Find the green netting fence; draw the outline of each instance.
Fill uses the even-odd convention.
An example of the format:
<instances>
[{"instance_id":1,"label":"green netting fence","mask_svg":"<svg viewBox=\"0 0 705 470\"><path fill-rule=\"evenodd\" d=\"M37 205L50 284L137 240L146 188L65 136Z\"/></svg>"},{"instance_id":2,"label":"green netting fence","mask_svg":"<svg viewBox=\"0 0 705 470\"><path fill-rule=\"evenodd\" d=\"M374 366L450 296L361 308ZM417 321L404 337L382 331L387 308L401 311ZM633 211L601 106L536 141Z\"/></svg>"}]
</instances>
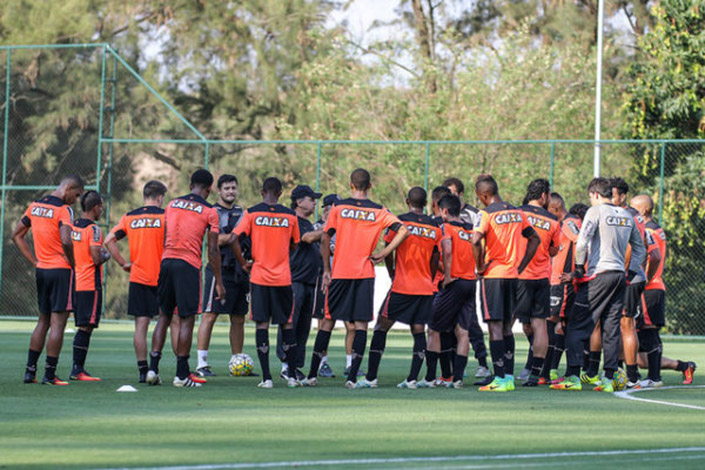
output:
<instances>
[{"instance_id":1,"label":"green netting fence","mask_svg":"<svg viewBox=\"0 0 705 470\"><path fill-rule=\"evenodd\" d=\"M30 201L52 190L65 174L76 173L106 197L106 210L101 225L106 232L124 212L141 204L141 186L151 178L166 182L171 197L187 192L188 175L198 167L207 167L216 174L235 173L240 181L240 205L247 206L258 202L261 183L266 176L278 176L285 184L285 197L296 184L308 184L322 192L347 193L349 172L359 166L369 169L374 178L371 197L396 212L405 211L404 198L411 185L431 189L450 176L460 177L467 185L466 199L474 204L472 181L477 174L491 172L498 180L503 197L519 205L529 180L546 176L570 204L587 201L585 186L593 175L594 140L483 141L264 141L214 140L206 137L166 100L157 72L147 80L135 70L141 68L106 44L56 46L0 46L0 138L2 153L2 212L0 219L3 241L0 245L0 317L35 317L36 311L34 272L11 242L10 233ZM640 141L612 140L599 142L602 154L600 172L606 176L622 176L631 184L633 194L648 193L656 200L655 218L664 226L670 239L666 269L668 332L678 334L705 335L705 320L698 311L705 302L705 164L703 140L663 140ZM105 268L104 315L108 318L125 318L128 278L110 262Z\"/></svg>"}]
</instances>

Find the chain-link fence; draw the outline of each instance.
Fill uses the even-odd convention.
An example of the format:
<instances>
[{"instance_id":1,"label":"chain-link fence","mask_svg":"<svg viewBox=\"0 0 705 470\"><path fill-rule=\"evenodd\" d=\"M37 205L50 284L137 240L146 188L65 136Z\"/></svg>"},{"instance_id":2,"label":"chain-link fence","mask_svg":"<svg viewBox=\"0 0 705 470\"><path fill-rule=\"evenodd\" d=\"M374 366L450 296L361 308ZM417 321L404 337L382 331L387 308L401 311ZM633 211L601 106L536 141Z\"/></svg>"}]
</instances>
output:
<instances>
[{"instance_id":1,"label":"chain-link fence","mask_svg":"<svg viewBox=\"0 0 705 470\"><path fill-rule=\"evenodd\" d=\"M216 174L235 173L240 181L240 205L247 206L258 202L261 183L266 176L277 175L285 184L285 197L296 184L308 184L325 193L348 193L348 175L355 167L367 167L373 176L372 198L398 213L406 210L404 200L409 187L416 185L431 189L452 175L466 182L466 199L473 204L472 182L477 173L493 173L506 200L520 204L529 180L545 176L568 203L587 202L586 186L593 174L594 141L563 140L486 142L290 141L236 141L208 140L160 95L158 73L146 79L136 73L132 65L106 44L65 47L0 47L0 141L3 150L1 275L0 280L0 316L36 316L34 273L9 239L13 228L30 201L53 189L64 174L76 173L105 196L107 209L101 224L105 232L124 212L140 205L142 184L153 178L166 182L170 198L186 192L189 174L198 167L208 167ZM703 303L705 214L705 163L701 141L601 141L601 174L624 177L632 187L631 193L649 193L656 201L655 219L661 220L670 240L666 264L668 332L683 334L705 334L705 320L697 313ZM105 265L105 315L109 318L125 317L128 277L111 262Z\"/></svg>"}]
</instances>

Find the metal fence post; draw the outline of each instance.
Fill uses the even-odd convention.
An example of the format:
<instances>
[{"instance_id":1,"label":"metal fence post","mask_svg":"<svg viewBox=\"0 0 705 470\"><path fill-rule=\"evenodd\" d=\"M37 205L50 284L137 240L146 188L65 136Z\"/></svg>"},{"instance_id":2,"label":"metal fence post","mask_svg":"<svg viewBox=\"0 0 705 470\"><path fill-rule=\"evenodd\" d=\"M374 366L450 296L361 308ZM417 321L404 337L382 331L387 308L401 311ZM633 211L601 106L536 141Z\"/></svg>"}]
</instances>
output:
<instances>
[{"instance_id":1,"label":"metal fence post","mask_svg":"<svg viewBox=\"0 0 705 470\"><path fill-rule=\"evenodd\" d=\"M660 166L659 189L659 217L658 215L659 224L663 225L664 188L664 181L665 155L666 141L661 141Z\"/></svg>"},{"instance_id":2,"label":"metal fence post","mask_svg":"<svg viewBox=\"0 0 705 470\"><path fill-rule=\"evenodd\" d=\"M554 183L555 161L555 142L552 142L550 146L550 175L549 180L551 188L553 188Z\"/></svg>"},{"instance_id":3,"label":"metal fence post","mask_svg":"<svg viewBox=\"0 0 705 470\"><path fill-rule=\"evenodd\" d=\"M427 192L428 191L429 187L429 177L430 155L430 142L427 141L425 144L425 167L424 172L425 170L424 179L424 188Z\"/></svg>"},{"instance_id":4,"label":"metal fence post","mask_svg":"<svg viewBox=\"0 0 705 470\"><path fill-rule=\"evenodd\" d=\"M103 50L101 64L101 79L100 100L99 109L98 140L96 176L96 191L100 193L100 180L102 153L102 147L104 111L105 76L106 72L106 48L104 45Z\"/></svg>"},{"instance_id":5,"label":"metal fence post","mask_svg":"<svg viewBox=\"0 0 705 470\"><path fill-rule=\"evenodd\" d=\"M316 187L315 191L318 192L320 191L320 176L321 172L322 154L322 145L321 141L317 141L317 155L316 178ZM318 204L316 204L315 215L315 219L318 220L319 216L319 209Z\"/></svg>"},{"instance_id":6,"label":"metal fence post","mask_svg":"<svg viewBox=\"0 0 705 470\"><path fill-rule=\"evenodd\" d=\"M11 49L6 49L6 76L5 99L4 122L3 145L2 183L2 204L0 208L0 298L2 294L2 272L5 238L4 234L5 224L5 209L7 166L8 155L9 125L10 91L11 90L10 83L11 75L10 71L11 63Z\"/></svg>"}]
</instances>

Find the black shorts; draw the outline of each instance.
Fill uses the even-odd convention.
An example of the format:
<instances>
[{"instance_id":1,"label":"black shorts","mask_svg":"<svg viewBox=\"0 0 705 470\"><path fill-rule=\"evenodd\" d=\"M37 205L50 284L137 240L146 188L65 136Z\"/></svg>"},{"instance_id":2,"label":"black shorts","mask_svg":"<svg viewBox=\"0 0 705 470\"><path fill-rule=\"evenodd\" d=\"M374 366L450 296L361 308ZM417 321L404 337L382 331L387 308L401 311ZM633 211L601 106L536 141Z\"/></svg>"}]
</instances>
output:
<instances>
[{"instance_id":1,"label":"black shorts","mask_svg":"<svg viewBox=\"0 0 705 470\"><path fill-rule=\"evenodd\" d=\"M206 268L205 277L203 304L203 313L247 315L249 309L250 293L250 282L237 282L237 277L229 275L224 269L223 283L226 291L225 303L216 300L217 293L215 287L215 280L212 270Z\"/></svg>"},{"instance_id":2,"label":"black shorts","mask_svg":"<svg viewBox=\"0 0 705 470\"><path fill-rule=\"evenodd\" d=\"M472 280L458 279L445 288L440 290L433 299L432 310L432 319L429 325L430 329L440 332L450 332L454 330L457 325L466 330L470 329L472 320L472 316L476 315L475 305L476 289L476 281Z\"/></svg>"},{"instance_id":3,"label":"black shorts","mask_svg":"<svg viewBox=\"0 0 705 470\"><path fill-rule=\"evenodd\" d=\"M76 291L74 299L74 312L75 326L78 327L92 326L97 328L99 324L102 310L102 290L95 290L93 291Z\"/></svg>"},{"instance_id":4,"label":"black shorts","mask_svg":"<svg viewBox=\"0 0 705 470\"><path fill-rule=\"evenodd\" d=\"M638 316L637 321L637 327L641 328L645 326L650 326L661 327L665 326L665 291L656 289L652 290L645 290L642 297L641 308L641 315Z\"/></svg>"},{"instance_id":5,"label":"black shorts","mask_svg":"<svg viewBox=\"0 0 705 470\"><path fill-rule=\"evenodd\" d=\"M38 307L40 314L49 315L53 312L68 312L73 311L73 273L71 269L58 268L56 269L48 269L36 268L36 281L38 297Z\"/></svg>"},{"instance_id":6,"label":"black shorts","mask_svg":"<svg viewBox=\"0 0 705 470\"><path fill-rule=\"evenodd\" d=\"M329 285L326 297L325 314L325 318L331 320L341 320L351 322L359 321L364 322L369 322L373 320L374 284L374 278L366 278L364 279L333 279Z\"/></svg>"},{"instance_id":7,"label":"black shorts","mask_svg":"<svg viewBox=\"0 0 705 470\"><path fill-rule=\"evenodd\" d=\"M270 322L273 324L281 325L291 322L294 307L292 286L264 286L251 283L251 296L252 314L251 319L256 322Z\"/></svg>"},{"instance_id":8,"label":"black shorts","mask_svg":"<svg viewBox=\"0 0 705 470\"><path fill-rule=\"evenodd\" d=\"M640 310L641 303L641 299L645 286L645 282L639 282L627 285L624 302L624 306L623 315L632 318L636 318Z\"/></svg>"},{"instance_id":9,"label":"black shorts","mask_svg":"<svg viewBox=\"0 0 705 470\"><path fill-rule=\"evenodd\" d=\"M540 318L544 319L548 317L550 313L551 290L549 280L549 278L543 279L521 279L517 280L516 295L516 304L514 312L515 317L523 324L530 323L532 318Z\"/></svg>"},{"instance_id":10,"label":"black shorts","mask_svg":"<svg viewBox=\"0 0 705 470\"><path fill-rule=\"evenodd\" d=\"M510 322L515 308L516 300L516 279L488 278L490 279L482 278L480 281L480 311L485 322L492 321Z\"/></svg>"},{"instance_id":11,"label":"black shorts","mask_svg":"<svg viewBox=\"0 0 705 470\"><path fill-rule=\"evenodd\" d=\"M561 320L565 320L566 313L572 309L575 299L575 287L571 284L562 283L558 285L552 285L550 288L550 316L558 316Z\"/></svg>"},{"instance_id":12,"label":"black shorts","mask_svg":"<svg viewBox=\"0 0 705 470\"><path fill-rule=\"evenodd\" d=\"M128 315L136 317L146 317L153 318L159 314L159 303L158 290L157 286L150 286L134 282L130 282L128 296Z\"/></svg>"},{"instance_id":13,"label":"black shorts","mask_svg":"<svg viewBox=\"0 0 705 470\"><path fill-rule=\"evenodd\" d=\"M169 316L173 315L175 309L177 309L179 317L184 318L198 314L200 310L200 270L191 265L185 261L178 259L164 259L161 263L158 285L158 294L160 307L163 313Z\"/></svg>"},{"instance_id":14,"label":"black shorts","mask_svg":"<svg viewBox=\"0 0 705 470\"><path fill-rule=\"evenodd\" d=\"M414 295L402 294L390 291L380 309L378 317L383 317L395 322L400 322L409 325L417 324L422 325L428 324L432 317L433 295Z\"/></svg>"},{"instance_id":15,"label":"black shorts","mask_svg":"<svg viewBox=\"0 0 705 470\"><path fill-rule=\"evenodd\" d=\"M320 276L316 280L314 295L313 311L312 318L319 319L325 319L325 298L326 296L324 291L321 287L322 280Z\"/></svg>"}]
</instances>

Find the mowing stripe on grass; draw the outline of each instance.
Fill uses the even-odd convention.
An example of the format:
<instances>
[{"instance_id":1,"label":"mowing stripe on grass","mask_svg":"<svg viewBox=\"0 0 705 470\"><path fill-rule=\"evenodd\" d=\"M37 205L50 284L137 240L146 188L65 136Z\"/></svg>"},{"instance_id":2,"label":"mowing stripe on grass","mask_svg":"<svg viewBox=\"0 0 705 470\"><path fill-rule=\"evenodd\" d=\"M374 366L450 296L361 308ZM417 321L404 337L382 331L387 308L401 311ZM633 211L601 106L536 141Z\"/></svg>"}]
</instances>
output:
<instances>
[{"instance_id":1,"label":"mowing stripe on grass","mask_svg":"<svg viewBox=\"0 0 705 470\"><path fill-rule=\"evenodd\" d=\"M656 391L674 389L682 389L705 388L705 385L698 385L696 386L690 385L688 386L671 386L655 388L640 389L614 392L614 395L620 398L637 401L657 404L705 411L705 407L701 406L678 403L665 401L642 398L632 396L632 394L639 392Z\"/></svg>"},{"instance_id":2,"label":"mowing stripe on grass","mask_svg":"<svg viewBox=\"0 0 705 470\"><path fill-rule=\"evenodd\" d=\"M677 448L645 449L637 450L586 451L568 452L513 454L486 455L443 456L433 457L410 457L355 459L325 460L293 461L248 463L204 464L194 465L147 467L113 467L102 470L212 470L273 468L294 467L344 465L400 464L419 462L429 463L438 462L498 460L523 460L557 458L614 456L631 455L662 454L669 454L685 452L705 452L705 447L681 447Z\"/></svg>"}]
</instances>

